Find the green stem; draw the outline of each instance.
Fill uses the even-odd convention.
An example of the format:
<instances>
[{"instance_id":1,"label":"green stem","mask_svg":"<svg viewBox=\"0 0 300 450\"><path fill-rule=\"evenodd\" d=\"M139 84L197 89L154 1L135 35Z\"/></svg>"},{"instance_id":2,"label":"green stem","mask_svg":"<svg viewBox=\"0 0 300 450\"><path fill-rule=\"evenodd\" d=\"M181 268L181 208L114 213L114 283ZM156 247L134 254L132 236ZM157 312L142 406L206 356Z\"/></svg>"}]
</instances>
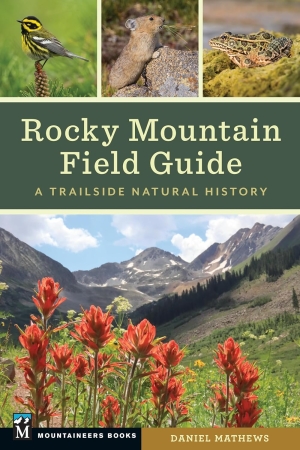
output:
<instances>
[{"instance_id":1,"label":"green stem","mask_svg":"<svg viewBox=\"0 0 300 450\"><path fill-rule=\"evenodd\" d=\"M90 388L89 391L88 404L86 410L84 423L84 427L87 428L87 423L88 413L90 409L92 393L93 390L92 390L91 386L88 387Z\"/></svg>"},{"instance_id":2,"label":"green stem","mask_svg":"<svg viewBox=\"0 0 300 450\"><path fill-rule=\"evenodd\" d=\"M160 429L162 422L164 413L166 404L167 404L167 396L168 384L170 376L171 369L169 368L168 370L166 383L165 387L165 391L162 397L164 397L163 400L162 408L160 408L160 403L159 406L158 422L158 426Z\"/></svg>"},{"instance_id":3,"label":"green stem","mask_svg":"<svg viewBox=\"0 0 300 450\"><path fill-rule=\"evenodd\" d=\"M229 374L226 374L226 393L225 414L225 423L224 427L227 428L228 422L229 401Z\"/></svg>"},{"instance_id":4,"label":"green stem","mask_svg":"<svg viewBox=\"0 0 300 450\"><path fill-rule=\"evenodd\" d=\"M47 328L47 320L43 315L42 317L44 332L46 332ZM47 428L51 427L50 426L50 417L48 417L47 420ZM47 369L46 368L44 369L46 376L47 374ZM46 383L46 379L45 377L45 381Z\"/></svg>"},{"instance_id":5,"label":"green stem","mask_svg":"<svg viewBox=\"0 0 300 450\"><path fill-rule=\"evenodd\" d=\"M133 413L135 412L136 406L139 401L141 389L142 383L142 378L139 378L138 386L137 391L136 397L136 401L133 407L132 412ZM141 365L140 369L141 373L144 367L144 364L141 364Z\"/></svg>"},{"instance_id":6,"label":"green stem","mask_svg":"<svg viewBox=\"0 0 300 450\"><path fill-rule=\"evenodd\" d=\"M94 381L93 400L93 407L92 424L93 429L96 425L96 410L97 396L98 368L98 356L99 350L96 350L95 353L94 359L95 363L94 370Z\"/></svg>"},{"instance_id":7,"label":"green stem","mask_svg":"<svg viewBox=\"0 0 300 450\"><path fill-rule=\"evenodd\" d=\"M76 386L75 403L75 407L73 421L73 428L75 428L76 422L77 411L78 409L79 404L78 400L79 392L79 383L80 383L77 379L76 381Z\"/></svg>"},{"instance_id":8,"label":"green stem","mask_svg":"<svg viewBox=\"0 0 300 450\"><path fill-rule=\"evenodd\" d=\"M63 369L62 376L61 392L62 398L62 407L61 424L61 428L64 428L65 426L65 415L66 401L65 384L65 372Z\"/></svg>"},{"instance_id":9,"label":"green stem","mask_svg":"<svg viewBox=\"0 0 300 450\"><path fill-rule=\"evenodd\" d=\"M131 392L132 381L135 370L138 360L136 357L132 366L129 378L126 386L125 395L125 401L123 417L122 424L122 428L125 428L126 424L128 410L128 406Z\"/></svg>"}]
</instances>

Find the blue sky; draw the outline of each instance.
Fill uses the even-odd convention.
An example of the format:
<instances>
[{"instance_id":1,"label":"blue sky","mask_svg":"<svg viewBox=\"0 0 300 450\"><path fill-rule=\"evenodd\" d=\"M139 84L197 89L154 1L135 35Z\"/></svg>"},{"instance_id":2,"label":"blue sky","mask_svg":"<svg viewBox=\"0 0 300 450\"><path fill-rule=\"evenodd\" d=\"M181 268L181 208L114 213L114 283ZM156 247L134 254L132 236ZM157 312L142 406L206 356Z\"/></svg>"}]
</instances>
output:
<instances>
[{"instance_id":1,"label":"blue sky","mask_svg":"<svg viewBox=\"0 0 300 450\"><path fill-rule=\"evenodd\" d=\"M163 215L139 214L94 215L90 214L78 215L36 215L14 214L10 215L0 215L0 227L10 232L16 237L61 263L70 270L89 270L107 262L120 262L130 259L140 252L148 247L155 246L181 256L185 261L191 261L215 242L224 242L240 228L251 227L257 222L269 225L285 227L296 215L279 214L275 215L258 214L248 215L227 214Z\"/></svg>"}]
</instances>

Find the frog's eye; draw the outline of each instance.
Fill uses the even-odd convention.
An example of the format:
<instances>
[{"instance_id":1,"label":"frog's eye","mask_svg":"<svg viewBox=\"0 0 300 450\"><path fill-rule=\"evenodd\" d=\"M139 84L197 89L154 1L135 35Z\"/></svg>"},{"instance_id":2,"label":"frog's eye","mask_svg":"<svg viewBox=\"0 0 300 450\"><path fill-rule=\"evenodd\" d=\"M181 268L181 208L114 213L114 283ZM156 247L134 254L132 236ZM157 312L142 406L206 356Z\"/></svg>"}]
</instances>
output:
<instances>
[{"instance_id":1,"label":"frog's eye","mask_svg":"<svg viewBox=\"0 0 300 450\"><path fill-rule=\"evenodd\" d=\"M149 20L152 21L154 20L153 17L150 17Z\"/></svg>"},{"instance_id":2,"label":"frog's eye","mask_svg":"<svg viewBox=\"0 0 300 450\"><path fill-rule=\"evenodd\" d=\"M220 39L224 40L228 37L226 36L228 35L224 34L220 36Z\"/></svg>"}]
</instances>

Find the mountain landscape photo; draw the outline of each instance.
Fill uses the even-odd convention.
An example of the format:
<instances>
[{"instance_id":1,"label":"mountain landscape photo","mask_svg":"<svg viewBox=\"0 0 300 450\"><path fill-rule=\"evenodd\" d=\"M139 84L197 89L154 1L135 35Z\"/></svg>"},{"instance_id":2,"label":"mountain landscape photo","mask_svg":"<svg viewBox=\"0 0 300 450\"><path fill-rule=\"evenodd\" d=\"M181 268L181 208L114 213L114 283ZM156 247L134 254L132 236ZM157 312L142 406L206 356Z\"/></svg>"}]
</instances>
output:
<instances>
[{"instance_id":1,"label":"mountain landscape photo","mask_svg":"<svg viewBox=\"0 0 300 450\"><path fill-rule=\"evenodd\" d=\"M37 288L37 281L49 275L63 287L62 295L68 298L60 307L60 314L64 314L69 310L80 312L81 307L86 308L93 304L105 310L114 298L121 296L127 298L132 306L129 315L134 322L146 317L168 338L176 339L180 344L197 347L202 340L209 339L215 333L275 318L276 316L295 312L291 299L293 289L300 296L300 268L297 250L300 243L300 216L295 216L284 228L256 222L251 228L245 227L239 229L223 242L214 242L190 261L186 261L180 256L154 246L146 248L130 259L119 262L108 261L93 269L71 271L55 260L20 240L8 231L0 227L0 259L2 266L0 281L10 286L1 295L1 311L12 313L15 322L22 326L26 324L30 315L34 310L32 296ZM271 272L274 263L265 262L265 255L276 260L276 267L287 259L284 252L289 252L293 249L292 263L279 270Z\"/></svg>"},{"instance_id":2,"label":"mountain landscape photo","mask_svg":"<svg viewBox=\"0 0 300 450\"><path fill-rule=\"evenodd\" d=\"M51 428L113 427L179 427L186 421L191 428L224 427L224 416L230 427L279 428L300 427L300 306L300 216L165 216L9 216L0 216L0 402L3 406L0 416L0 427L9 427L18 401L26 411L32 411L36 426L41 422ZM43 409L31 409L40 392L42 396ZM167 408L163 415L160 402L165 400ZM52 415L49 404L60 414ZM115 413L106 412L113 405ZM59 286L63 289L56 299Z\"/></svg>"},{"instance_id":3,"label":"mountain landscape photo","mask_svg":"<svg viewBox=\"0 0 300 450\"><path fill-rule=\"evenodd\" d=\"M62 306L62 311L66 308L78 310L80 306L86 307L92 303L103 308L115 297L121 295L129 298L134 309L140 306L159 299L162 295L180 291L188 286L205 280L214 274L223 273L245 260L270 242L280 232L280 228L256 223L251 229L241 229L224 243L215 243L189 263L180 257L156 247L148 248L129 260L121 262L108 262L96 268L89 270L79 270L72 272L57 261L36 250L20 240L4 229L0 229L0 259L3 265L1 280L5 281L10 287L2 296L2 307L14 312L32 306L31 297L39 279L48 276L53 277L64 289L63 293L68 299L68 306Z\"/></svg>"},{"instance_id":4,"label":"mountain landscape photo","mask_svg":"<svg viewBox=\"0 0 300 450\"><path fill-rule=\"evenodd\" d=\"M216 278L222 279L228 273L243 269L245 264L249 264L252 257L258 258L265 252L291 248L300 243L300 216L296 216L285 228L262 224L257 222L250 228L241 228L223 243L215 242L189 262L174 254L156 247L147 248L128 260L120 262L108 262L89 270L76 270L72 272L58 262L20 240L8 231L0 228L0 258L3 268L0 280L10 286L1 296L1 309L10 312L23 326L33 309L32 296L39 280L46 276L52 276L63 288L63 294L69 300L61 305L60 310L63 314L71 309L79 312L81 307L86 308L93 304L104 309L119 295L128 299L132 306L131 314L135 317L147 317L154 308L159 312L159 305L170 298L175 298L177 302L190 292ZM273 283L268 283L262 278L251 281L241 280L238 287L232 286L230 294L234 306L216 317L210 309L189 322L189 330L185 333L185 327L176 326L176 335L186 344L208 335L213 330L237 323L248 321L254 321L293 309L290 300L292 285L300 292L300 285L297 268L293 268L294 272L291 276L286 275ZM258 297L272 294L272 300L262 308L250 310L243 306ZM216 291L209 306L215 307L221 299ZM169 321L168 315L160 314L159 325ZM183 313L188 314L187 302ZM176 319L180 320L181 308ZM190 311L197 308L197 303Z\"/></svg>"}]
</instances>

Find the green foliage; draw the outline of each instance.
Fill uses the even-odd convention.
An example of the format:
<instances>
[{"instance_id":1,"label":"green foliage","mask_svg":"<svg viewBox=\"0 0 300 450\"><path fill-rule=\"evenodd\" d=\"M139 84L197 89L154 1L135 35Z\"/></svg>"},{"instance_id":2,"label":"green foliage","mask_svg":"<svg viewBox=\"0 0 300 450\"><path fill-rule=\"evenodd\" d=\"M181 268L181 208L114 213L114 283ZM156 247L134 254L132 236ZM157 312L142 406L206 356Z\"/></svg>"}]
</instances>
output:
<instances>
[{"instance_id":1,"label":"green foliage","mask_svg":"<svg viewBox=\"0 0 300 450\"><path fill-rule=\"evenodd\" d=\"M248 307L249 308L253 308L262 306L272 301L272 299L268 296L264 296L262 297L258 297L253 300Z\"/></svg>"},{"instance_id":2,"label":"green foliage","mask_svg":"<svg viewBox=\"0 0 300 450\"><path fill-rule=\"evenodd\" d=\"M8 288L9 287L5 284L6 283L0 282L0 295L1 297L1 292L4 290ZM0 261L0 275L2 271L2 261ZM0 318L2 318L1 316L0 314Z\"/></svg>"},{"instance_id":3,"label":"green foliage","mask_svg":"<svg viewBox=\"0 0 300 450\"><path fill-rule=\"evenodd\" d=\"M300 351L300 347L297 343L300 337L300 316L286 312L259 322L241 323L236 326L227 327L213 331L209 336L195 342L189 346L189 354L186 359L187 365L197 356L201 355L201 359L206 363L210 361L213 349L217 346L218 343L226 340L230 336L244 347L243 350L254 358L260 366L268 365L270 372L277 375L286 370L300 382L300 369L299 365ZM283 363L280 366L275 362L279 360Z\"/></svg>"},{"instance_id":4,"label":"green foliage","mask_svg":"<svg viewBox=\"0 0 300 450\"><path fill-rule=\"evenodd\" d=\"M260 366L259 371L261 375L258 383L260 388L254 393L258 396L259 407L263 409L263 413L255 426L272 427L300 427L300 385L286 370L282 370L280 374L275 377L267 364ZM187 426L196 427L211 427L211 412L206 409L204 405L212 395L207 382L219 384L220 378L220 374L217 368L211 362L214 352L210 352L210 362L201 368L195 367L193 363L189 363L194 375L187 379L185 386L187 389L187 395L191 399L192 411L192 422Z\"/></svg>"},{"instance_id":5,"label":"green foliage","mask_svg":"<svg viewBox=\"0 0 300 450\"><path fill-rule=\"evenodd\" d=\"M71 0L60 1L56 0L51 1L51 8L47 8L38 0L29 0L25 2L20 2L16 0L11 0L5 4L1 11L0 22L2 33L5 37L0 45L0 76L1 80L0 91L0 97L19 97L34 80L34 61L29 58L22 52L21 43L20 24L16 22L33 13L39 18L47 30L54 34L63 44L66 48L76 54L86 57L90 62L60 57L53 58L45 65L49 80L59 80L59 84L63 86L73 96L94 96L96 83L97 51L97 25L96 0L86 0L78 3Z\"/></svg>"},{"instance_id":6,"label":"green foliage","mask_svg":"<svg viewBox=\"0 0 300 450\"><path fill-rule=\"evenodd\" d=\"M111 312L111 314L115 314L115 318L114 320L117 327L120 332L122 326L124 322L125 317L127 317L127 313L132 309L132 305L129 303L128 299L122 296L117 296L112 302L112 303L107 306L106 309L107 310Z\"/></svg>"},{"instance_id":7,"label":"green foliage","mask_svg":"<svg viewBox=\"0 0 300 450\"><path fill-rule=\"evenodd\" d=\"M221 311L223 311L234 308L237 306L236 301L231 298L227 296L226 296L218 299L217 300L215 303L215 308Z\"/></svg>"},{"instance_id":8,"label":"green foliage","mask_svg":"<svg viewBox=\"0 0 300 450\"><path fill-rule=\"evenodd\" d=\"M260 259L253 257L248 265L247 263L243 270L238 272L234 270L226 271L223 275L219 274L215 275L208 279L202 284L199 283L188 290L183 291L181 295L176 294L166 296L157 301L142 306L136 309L132 315L132 320L138 320L142 317L146 317L148 320L156 325L160 325L173 319L181 314L201 308L214 307L220 301L222 305L223 300L218 297L236 287L242 281L247 280L252 281L258 278L263 274L266 274L266 282L276 281L285 271L291 269L294 265L300 265L300 244L291 248L275 250L262 254ZM225 306L230 307L226 296L224 300Z\"/></svg>"},{"instance_id":9,"label":"green foliage","mask_svg":"<svg viewBox=\"0 0 300 450\"><path fill-rule=\"evenodd\" d=\"M130 10L133 11L130 15L134 17L140 15L153 14L163 16L166 20L179 21L188 25L196 22L198 15L198 2L195 0L187 0L183 3L182 0L170 0L167 2L144 1L139 7L134 0L102 0L102 17L103 23L110 26L126 16Z\"/></svg>"},{"instance_id":10,"label":"green foliage","mask_svg":"<svg viewBox=\"0 0 300 450\"><path fill-rule=\"evenodd\" d=\"M71 89L73 88L65 88L63 84L61 84L59 80L54 80L53 82L51 79L49 83L50 97L79 97L78 89L74 90ZM26 97L36 97L35 92L35 88L34 83L30 83L24 91L20 91L21 96ZM97 87L92 86L90 92L87 96L95 96L97 95L96 88Z\"/></svg>"}]
</instances>

